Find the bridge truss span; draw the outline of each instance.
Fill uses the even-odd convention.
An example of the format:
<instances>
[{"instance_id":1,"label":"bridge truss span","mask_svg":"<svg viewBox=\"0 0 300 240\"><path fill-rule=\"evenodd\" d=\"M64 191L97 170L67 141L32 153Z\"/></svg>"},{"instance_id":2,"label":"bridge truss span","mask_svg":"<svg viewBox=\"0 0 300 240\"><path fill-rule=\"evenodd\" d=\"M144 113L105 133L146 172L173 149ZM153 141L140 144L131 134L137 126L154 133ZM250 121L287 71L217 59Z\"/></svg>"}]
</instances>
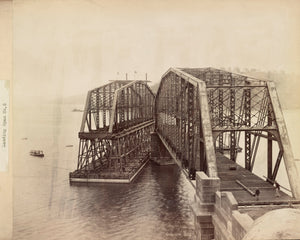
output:
<instances>
[{"instance_id":1,"label":"bridge truss span","mask_svg":"<svg viewBox=\"0 0 300 240\"><path fill-rule=\"evenodd\" d=\"M118 132L122 130L153 118L153 107L154 95L148 86L144 81L136 80L138 81L121 80L115 81L90 91L88 93L81 126L80 133L108 133L106 132L113 133Z\"/></svg>"},{"instance_id":2,"label":"bridge truss span","mask_svg":"<svg viewBox=\"0 0 300 240\"><path fill-rule=\"evenodd\" d=\"M218 177L216 152L224 154L234 162L243 158L242 165L246 170L253 171L258 151L262 147L267 149L264 165L266 165L266 178L271 184L275 182L280 164L283 157L292 192L295 196L300 197L300 185L297 179L298 175L279 102L274 83L268 80L264 80L212 68L170 68L162 77L155 103L155 109L156 131L168 149L170 149L180 165L189 172L191 178L195 177L195 171L204 171L211 177Z\"/></svg>"},{"instance_id":3,"label":"bridge truss span","mask_svg":"<svg viewBox=\"0 0 300 240\"><path fill-rule=\"evenodd\" d=\"M209 107L204 82L200 81L193 77L187 78L184 73L178 69L170 69L163 77L157 94L155 106L156 108L155 116L156 124L156 130L161 138L163 139L176 155L176 158L181 166L189 172L191 178L194 178L196 170L206 171L212 177L217 176L216 163L216 156L214 151L213 140L211 129L211 123L208 112Z\"/></svg>"},{"instance_id":4,"label":"bridge truss span","mask_svg":"<svg viewBox=\"0 0 300 240\"><path fill-rule=\"evenodd\" d=\"M108 178L112 179L121 178L130 178L139 166L145 162L149 157L151 142L151 138L150 134L154 129L153 113L155 96L144 80L133 81L125 80L114 81L88 92L79 135L79 146L77 168L73 173L70 173L70 179L103 179Z\"/></svg>"}]
</instances>

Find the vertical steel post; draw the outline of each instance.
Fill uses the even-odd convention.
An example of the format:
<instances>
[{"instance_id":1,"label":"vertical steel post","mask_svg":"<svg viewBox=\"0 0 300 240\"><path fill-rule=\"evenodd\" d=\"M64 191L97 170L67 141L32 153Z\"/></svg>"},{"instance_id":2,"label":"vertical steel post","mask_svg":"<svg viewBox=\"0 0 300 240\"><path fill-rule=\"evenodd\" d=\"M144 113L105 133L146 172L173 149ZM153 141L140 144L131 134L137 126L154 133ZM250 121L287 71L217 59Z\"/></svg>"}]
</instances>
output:
<instances>
[{"instance_id":1,"label":"vertical steel post","mask_svg":"<svg viewBox=\"0 0 300 240\"><path fill-rule=\"evenodd\" d=\"M88 130L91 131L91 113L92 99L92 93L89 99L89 103L88 114L87 124L88 126Z\"/></svg>"},{"instance_id":2,"label":"vertical steel post","mask_svg":"<svg viewBox=\"0 0 300 240\"><path fill-rule=\"evenodd\" d=\"M236 95L235 90L236 89L232 88L230 90L230 123L232 127L235 127L235 93ZM235 162L236 160L236 136L235 131L230 131L230 159Z\"/></svg>"},{"instance_id":3,"label":"vertical steel post","mask_svg":"<svg viewBox=\"0 0 300 240\"><path fill-rule=\"evenodd\" d=\"M219 117L218 115L219 121L219 127L223 127L224 126L224 122L223 115L224 117L223 108L223 104L224 106L223 99L223 89L221 88L219 90L218 106L219 110ZM224 152L224 145L223 138L224 134L222 131L219 135L219 152L223 154ZM223 84L223 81L221 80L222 76L220 76L220 78L219 83L221 87Z\"/></svg>"},{"instance_id":4,"label":"vertical steel post","mask_svg":"<svg viewBox=\"0 0 300 240\"><path fill-rule=\"evenodd\" d=\"M250 89L246 89L244 90L245 98L245 104L244 106L245 110L244 115L245 113L245 126L250 127L251 125L251 91ZM245 131L245 169L250 170L251 168L251 135L250 131Z\"/></svg>"},{"instance_id":5,"label":"vertical steel post","mask_svg":"<svg viewBox=\"0 0 300 240\"><path fill-rule=\"evenodd\" d=\"M128 128L130 126L131 122L129 120L129 88L127 88L125 89L126 103L125 105L126 109L126 119L125 117L126 124L126 128Z\"/></svg>"},{"instance_id":6,"label":"vertical steel post","mask_svg":"<svg viewBox=\"0 0 300 240\"><path fill-rule=\"evenodd\" d=\"M272 133L271 135L268 131L267 149L267 169L268 167L267 172L268 170L267 175L268 179L272 179L272 167L273 169L272 162L272 153L273 149L272 144ZM268 126L272 126L271 105L270 107L269 105L268 110Z\"/></svg>"},{"instance_id":7,"label":"vertical steel post","mask_svg":"<svg viewBox=\"0 0 300 240\"><path fill-rule=\"evenodd\" d=\"M175 97L176 105L175 111L176 123L176 154L177 156L180 151L180 116L179 118L180 114L180 80L175 74L175 89L176 95L173 97Z\"/></svg>"},{"instance_id":8,"label":"vertical steel post","mask_svg":"<svg viewBox=\"0 0 300 240\"><path fill-rule=\"evenodd\" d=\"M95 105L96 105L94 110L96 115L95 124L96 130L98 130L100 126L100 101L99 102L100 94L100 90L98 89L99 90L95 91L96 102Z\"/></svg>"},{"instance_id":9,"label":"vertical steel post","mask_svg":"<svg viewBox=\"0 0 300 240\"><path fill-rule=\"evenodd\" d=\"M81 169L82 161L82 151L83 139L80 139L79 144L78 159L77 166L77 170L80 169Z\"/></svg>"},{"instance_id":10,"label":"vertical steel post","mask_svg":"<svg viewBox=\"0 0 300 240\"><path fill-rule=\"evenodd\" d=\"M189 83L188 86L188 106L187 104L188 110L187 112L188 118L188 157L189 171L192 172L194 171L195 167L193 156L193 151L194 143L193 145L194 137L194 89L193 85Z\"/></svg>"},{"instance_id":11,"label":"vertical steel post","mask_svg":"<svg viewBox=\"0 0 300 240\"><path fill-rule=\"evenodd\" d=\"M195 101L194 106L194 116L195 120L194 121L195 125L194 130L194 156L193 154L195 165L195 170L197 171L201 170L201 149L200 125L200 114L199 109L200 111L199 100L199 86L197 83L197 87L194 88Z\"/></svg>"},{"instance_id":12,"label":"vertical steel post","mask_svg":"<svg viewBox=\"0 0 300 240\"><path fill-rule=\"evenodd\" d=\"M106 91L106 87L103 87L103 94L102 99L103 99L102 103L103 107L103 128L107 127L106 126L106 113L107 109L106 109L107 107L106 102L107 98Z\"/></svg>"},{"instance_id":13,"label":"vertical steel post","mask_svg":"<svg viewBox=\"0 0 300 240\"><path fill-rule=\"evenodd\" d=\"M181 160L184 166L185 158L185 153L186 149L185 142L186 134L185 136L186 128L186 118L185 114L186 102L185 103L186 97L186 83L184 79L181 79L181 89L182 93L181 104Z\"/></svg>"}]
</instances>

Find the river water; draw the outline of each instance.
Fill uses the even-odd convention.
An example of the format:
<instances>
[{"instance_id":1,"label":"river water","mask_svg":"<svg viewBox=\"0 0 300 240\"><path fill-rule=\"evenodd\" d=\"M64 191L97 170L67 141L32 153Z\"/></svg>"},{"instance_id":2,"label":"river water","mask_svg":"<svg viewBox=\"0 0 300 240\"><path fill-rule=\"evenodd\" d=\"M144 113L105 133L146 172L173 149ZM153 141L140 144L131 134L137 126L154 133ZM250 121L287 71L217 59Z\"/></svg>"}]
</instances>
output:
<instances>
[{"instance_id":1,"label":"river water","mask_svg":"<svg viewBox=\"0 0 300 240\"><path fill-rule=\"evenodd\" d=\"M137 239L193 239L193 219L189 207L189 202L193 196L193 190L186 178L175 165L159 167L150 162L136 180L131 184L112 184L69 186L68 173L76 168L78 145L78 131L81 121L82 113L70 111L75 107L80 108L83 106L46 104L36 104L35 106L25 105L17 105L15 109L14 128L14 160L13 164L14 174L14 239L33 239L46 240L73 239L77 240L86 239L132 240ZM42 159L30 156L29 151L33 149L43 149L46 156ZM73 145L73 147L66 147L66 145Z\"/></svg>"},{"instance_id":2,"label":"river water","mask_svg":"<svg viewBox=\"0 0 300 240\"><path fill-rule=\"evenodd\" d=\"M19 104L15 107L14 124L14 154L13 158L14 180L14 239L37 239L41 240L78 239L141 240L146 239L163 240L188 239L193 240L193 219L189 207L189 203L193 198L193 189L185 177L176 166L166 166L160 167L149 163L136 180L131 184L74 185L70 186L68 178L68 173L76 168L78 145L78 140L77 136L81 121L82 113L78 112L72 112L72 108L80 108L84 107L65 104L50 104L38 103L34 105ZM296 144L300 130L299 123L300 110L285 111L288 128L295 152L295 156L299 158L299 149ZM42 159L30 156L29 151L33 149L43 149L46 156ZM283 184L287 186L287 179L281 167L278 177L282 179ZM266 161L262 156L259 161ZM73 147L66 147L66 145L73 145Z\"/></svg>"}]
</instances>

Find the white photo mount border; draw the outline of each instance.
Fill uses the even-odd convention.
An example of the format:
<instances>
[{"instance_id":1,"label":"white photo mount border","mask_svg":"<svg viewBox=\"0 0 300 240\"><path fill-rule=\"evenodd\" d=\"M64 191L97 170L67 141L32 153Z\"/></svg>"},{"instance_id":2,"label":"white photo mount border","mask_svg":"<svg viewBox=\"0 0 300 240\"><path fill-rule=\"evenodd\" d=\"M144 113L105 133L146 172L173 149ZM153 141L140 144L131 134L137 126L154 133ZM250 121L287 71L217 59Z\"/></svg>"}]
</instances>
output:
<instances>
[{"instance_id":1,"label":"white photo mount border","mask_svg":"<svg viewBox=\"0 0 300 240\"><path fill-rule=\"evenodd\" d=\"M9 81L7 80L1 80L0 78L0 172L7 172L8 170L9 154L9 149L8 145L9 141L8 139L9 135Z\"/></svg>"}]
</instances>

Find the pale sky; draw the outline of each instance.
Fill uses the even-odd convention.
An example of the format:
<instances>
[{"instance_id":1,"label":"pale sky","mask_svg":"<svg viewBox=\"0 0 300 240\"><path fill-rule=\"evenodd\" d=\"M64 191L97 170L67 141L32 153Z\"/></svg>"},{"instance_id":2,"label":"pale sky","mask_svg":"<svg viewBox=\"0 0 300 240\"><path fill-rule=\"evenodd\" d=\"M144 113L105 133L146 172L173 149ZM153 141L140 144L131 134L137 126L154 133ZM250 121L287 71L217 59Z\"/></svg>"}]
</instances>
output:
<instances>
[{"instance_id":1,"label":"pale sky","mask_svg":"<svg viewBox=\"0 0 300 240\"><path fill-rule=\"evenodd\" d=\"M67 96L85 93L90 89L101 85L111 79L116 78L119 71L119 78L127 72L132 79L136 70L136 78L144 78L145 72L153 82L158 82L163 73L171 67L226 67L255 68L263 70L273 70L299 73L300 55L300 1L275 1L271 0L263 1L249 0L230 1L162 0L144 1L138 0L116 1L80 0L15 0L14 5L14 87L16 95L32 95Z\"/></svg>"}]
</instances>

